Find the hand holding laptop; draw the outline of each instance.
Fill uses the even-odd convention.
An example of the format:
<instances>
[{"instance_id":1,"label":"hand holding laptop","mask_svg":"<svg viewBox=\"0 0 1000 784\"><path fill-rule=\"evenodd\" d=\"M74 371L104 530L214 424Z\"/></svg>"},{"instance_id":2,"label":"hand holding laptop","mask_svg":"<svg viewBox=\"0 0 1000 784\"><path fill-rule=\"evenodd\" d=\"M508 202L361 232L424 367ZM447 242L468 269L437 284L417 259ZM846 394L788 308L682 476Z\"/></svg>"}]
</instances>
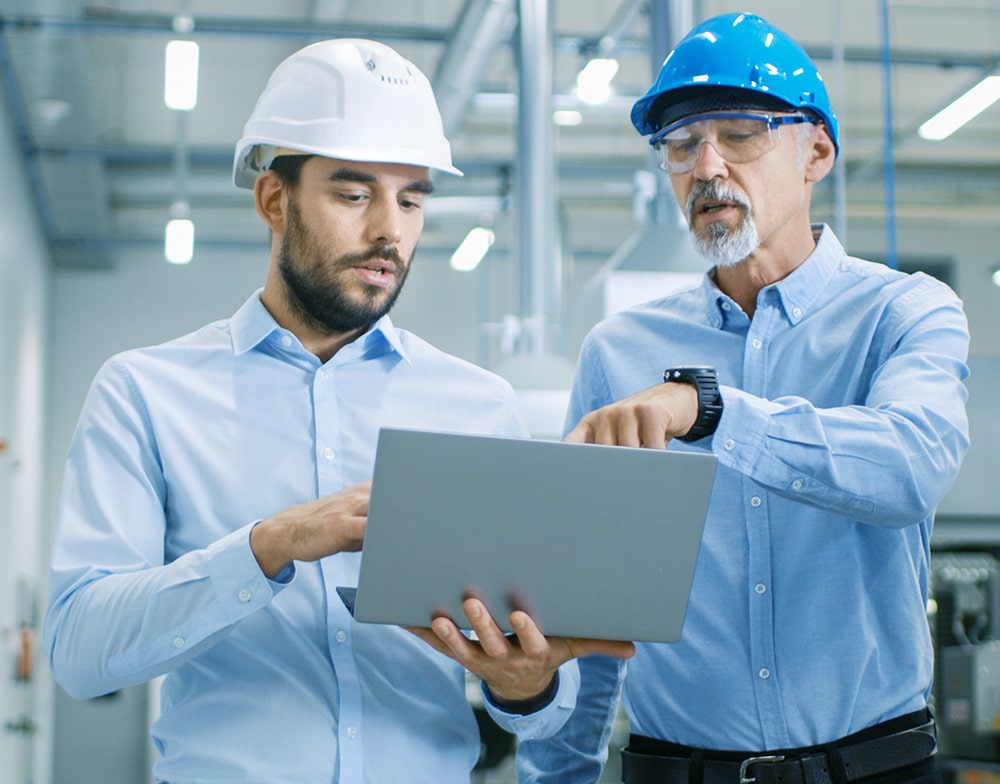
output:
<instances>
[{"instance_id":1,"label":"hand holding laptop","mask_svg":"<svg viewBox=\"0 0 1000 784\"><path fill-rule=\"evenodd\" d=\"M634 643L628 642L577 638L545 637L529 615L519 610L512 612L508 619L514 635L506 635L489 614L481 601L471 598L463 601L462 608L477 639L467 638L452 621L445 617L436 617L429 628L409 628L412 632L440 652L454 659L486 683L494 697L504 702L519 702L532 699L546 690L559 666L570 659L593 653L598 653L629 659L635 652Z\"/></svg>"}]
</instances>

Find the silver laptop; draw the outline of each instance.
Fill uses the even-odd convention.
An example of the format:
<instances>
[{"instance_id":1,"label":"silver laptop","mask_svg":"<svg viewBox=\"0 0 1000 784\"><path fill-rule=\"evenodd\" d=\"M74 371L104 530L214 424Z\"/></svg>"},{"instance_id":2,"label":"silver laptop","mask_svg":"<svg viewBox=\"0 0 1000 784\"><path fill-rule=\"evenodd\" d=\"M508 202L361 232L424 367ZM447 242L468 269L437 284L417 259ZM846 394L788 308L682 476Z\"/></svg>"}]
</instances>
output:
<instances>
[{"instance_id":1,"label":"silver laptop","mask_svg":"<svg viewBox=\"0 0 1000 784\"><path fill-rule=\"evenodd\" d=\"M547 635L675 643L680 638L717 459L708 454L384 428L379 436L372 491L357 590L339 589L358 621L427 627L433 617L444 614L468 628L460 603L470 594L481 598L501 627L510 632L507 616L515 608L527 611Z\"/></svg>"}]
</instances>

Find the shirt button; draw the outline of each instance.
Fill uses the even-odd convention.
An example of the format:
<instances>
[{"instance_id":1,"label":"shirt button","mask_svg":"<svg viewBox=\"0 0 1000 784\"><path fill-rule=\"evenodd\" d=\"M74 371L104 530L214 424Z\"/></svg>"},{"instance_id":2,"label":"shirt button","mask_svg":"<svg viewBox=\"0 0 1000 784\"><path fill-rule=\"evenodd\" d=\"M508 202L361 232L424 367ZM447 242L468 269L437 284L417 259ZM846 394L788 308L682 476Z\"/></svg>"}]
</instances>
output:
<instances>
[{"instance_id":1,"label":"shirt button","mask_svg":"<svg viewBox=\"0 0 1000 784\"><path fill-rule=\"evenodd\" d=\"M803 486L803 481L800 479L796 479L791 484L792 488L796 490L800 490Z\"/></svg>"},{"instance_id":2,"label":"shirt button","mask_svg":"<svg viewBox=\"0 0 1000 784\"><path fill-rule=\"evenodd\" d=\"M792 310L792 314L794 318L798 318L801 316L802 312L800 308L797 307Z\"/></svg>"},{"instance_id":3,"label":"shirt button","mask_svg":"<svg viewBox=\"0 0 1000 784\"><path fill-rule=\"evenodd\" d=\"M721 303L721 308L725 311L730 311L732 306L729 302L725 301Z\"/></svg>"},{"instance_id":4,"label":"shirt button","mask_svg":"<svg viewBox=\"0 0 1000 784\"><path fill-rule=\"evenodd\" d=\"M175 648L179 649L184 647L186 643L185 637L178 636L173 639L173 644Z\"/></svg>"},{"instance_id":5,"label":"shirt button","mask_svg":"<svg viewBox=\"0 0 1000 784\"><path fill-rule=\"evenodd\" d=\"M252 592L248 589L241 589L238 594L239 601L245 603L250 601L252 597Z\"/></svg>"},{"instance_id":6,"label":"shirt button","mask_svg":"<svg viewBox=\"0 0 1000 784\"><path fill-rule=\"evenodd\" d=\"M759 595L763 595L766 591L766 586L762 583L757 583L754 588L755 592Z\"/></svg>"},{"instance_id":7,"label":"shirt button","mask_svg":"<svg viewBox=\"0 0 1000 784\"><path fill-rule=\"evenodd\" d=\"M724 442L724 447L727 451L731 451L735 448L736 444L735 440L730 438L731 439L726 439L725 444Z\"/></svg>"},{"instance_id":8,"label":"shirt button","mask_svg":"<svg viewBox=\"0 0 1000 784\"><path fill-rule=\"evenodd\" d=\"M283 346L288 347L292 345L292 338L286 334L281 337L281 342Z\"/></svg>"},{"instance_id":9,"label":"shirt button","mask_svg":"<svg viewBox=\"0 0 1000 784\"><path fill-rule=\"evenodd\" d=\"M756 508L761 506L762 502L761 498L757 496L753 496L750 500L751 506Z\"/></svg>"},{"instance_id":10,"label":"shirt button","mask_svg":"<svg viewBox=\"0 0 1000 784\"><path fill-rule=\"evenodd\" d=\"M347 638L346 632L342 630L338 630L335 635L335 638L338 643L344 643Z\"/></svg>"},{"instance_id":11,"label":"shirt button","mask_svg":"<svg viewBox=\"0 0 1000 784\"><path fill-rule=\"evenodd\" d=\"M328 447L323 450L322 454L325 459L329 461L334 459L335 453L331 448Z\"/></svg>"},{"instance_id":12,"label":"shirt button","mask_svg":"<svg viewBox=\"0 0 1000 784\"><path fill-rule=\"evenodd\" d=\"M768 668L761 668L758 673L759 677L764 680L769 679L771 674Z\"/></svg>"},{"instance_id":13,"label":"shirt button","mask_svg":"<svg viewBox=\"0 0 1000 784\"><path fill-rule=\"evenodd\" d=\"M352 726L347 728L346 733L349 738L355 738L358 734L358 729Z\"/></svg>"},{"instance_id":14,"label":"shirt button","mask_svg":"<svg viewBox=\"0 0 1000 784\"><path fill-rule=\"evenodd\" d=\"M762 341L759 339L753 339L751 344L754 349L758 349L758 350L762 348Z\"/></svg>"}]
</instances>

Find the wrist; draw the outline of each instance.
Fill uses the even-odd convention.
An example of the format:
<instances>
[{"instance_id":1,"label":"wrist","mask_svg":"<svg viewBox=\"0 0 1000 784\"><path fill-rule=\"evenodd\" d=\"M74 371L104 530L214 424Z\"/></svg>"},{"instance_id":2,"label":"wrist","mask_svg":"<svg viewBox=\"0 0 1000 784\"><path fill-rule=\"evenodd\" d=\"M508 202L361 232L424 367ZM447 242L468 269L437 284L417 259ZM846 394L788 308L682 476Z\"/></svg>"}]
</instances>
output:
<instances>
[{"instance_id":1,"label":"wrist","mask_svg":"<svg viewBox=\"0 0 1000 784\"><path fill-rule=\"evenodd\" d=\"M683 365L666 369L663 376L664 383L684 383L693 386L697 393L698 409L694 424L688 432L678 438L682 441L691 442L714 434L722 414L723 404L719 391L717 374L714 368L705 366Z\"/></svg>"},{"instance_id":2,"label":"wrist","mask_svg":"<svg viewBox=\"0 0 1000 784\"><path fill-rule=\"evenodd\" d=\"M557 670L544 690L532 697L524 699L507 699L499 697L490 689L489 685L484 682L484 690L487 697L493 705L506 713L524 715L534 713L548 706L555 698L559 688L559 674Z\"/></svg>"},{"instance_id":3,"label":"wrist","mask_svg":"<svg viewBox=\"0 0 1000 784\"><path fill-rule=\"evenodd\" d=\"M254 525L251 529L249 539L250 548L260 567L262 572L267 578L272 579L282 571L292 561L280 552L281 538L273 536L274 526L263 520Z\"/></svg>"}]
</instances>

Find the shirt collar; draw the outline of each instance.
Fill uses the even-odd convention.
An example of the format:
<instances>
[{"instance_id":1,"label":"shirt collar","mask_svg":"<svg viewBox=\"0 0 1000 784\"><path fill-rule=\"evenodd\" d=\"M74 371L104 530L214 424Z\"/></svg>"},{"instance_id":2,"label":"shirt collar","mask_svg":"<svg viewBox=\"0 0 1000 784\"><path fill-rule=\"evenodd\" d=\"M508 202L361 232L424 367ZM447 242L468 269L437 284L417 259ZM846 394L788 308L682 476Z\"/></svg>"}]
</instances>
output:
<instances>
[{"instance_id":1,"label":"shirt collar","mask_svg":"<svg viewBox=\"0 0 1000 784\"><path fill-rule=\"evenodd\" d=\"M824 223L813 227L817 240L815 249L793 272L773 286L777 292L787 317L792 324L797 324L805 317L838 268L845 252L841 244L832 231Z\"/></svg>"},{"instance_id":2,"label":"shirt collar","mask_svg":"<svg viewBox=\"0 0 1000 784\"><path fill-rule=\"evenodd\" d=\"M816 247L803 263L785 278L767 288L774 290L790 322L795 325L802 320L837 269L845 253L844 248L826 224L815 224L813 230L816 241ZM727 314L731 317L735 304L715 285L710 269L704 277L702 285L706 293L707 318L710 323L718 327L726 321Z\"/></svg>"},{"instance_id":3,"label":"shirt collar","mask_svg":"<svg viewBox=\"0 0 1000 784\"><path fill-rule=\"evenodd\" d=\"M231 330L234 352L239 355L258 348L270 337L277 334L292 334L279 326L260 299L263 289L259 289L244 303L231 319ZM412 363L390 318L387 314L381 318L367 332L345 347L337 355L365 356L375 351L378 347L398 353L407 363Z\"/></svg>"}]
</instances>

